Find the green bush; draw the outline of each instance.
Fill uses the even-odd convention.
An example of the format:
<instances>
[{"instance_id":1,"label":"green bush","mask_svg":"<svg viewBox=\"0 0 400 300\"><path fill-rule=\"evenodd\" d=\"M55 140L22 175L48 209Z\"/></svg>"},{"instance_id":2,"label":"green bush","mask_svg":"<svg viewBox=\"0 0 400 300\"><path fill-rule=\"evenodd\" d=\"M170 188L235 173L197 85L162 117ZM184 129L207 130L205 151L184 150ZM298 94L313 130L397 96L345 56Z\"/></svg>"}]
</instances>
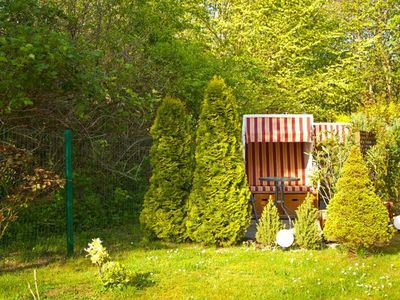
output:
<instances>
[{"instance_id":1,"label":"green bush","mask_svg":"<svg viewBox=\"0 0 400 300\"><path fill-rule=\"evenodd\" d=\"M105 289L112 289L116 288L121 289L128 285L128 284L132 283L132 274L126 270L124 266L118 262L111 261L107 249L102 245L102 241L98 238L92 240L88 245L88 247L84 249L93 264L95 264L98 268L100 278Z\"/></svg>"},{"instance_id":2,"label":"green bush","mask_svg":"<svg viewBox=\"0 0 400 300\"><path fill-rule=\"evenodd\" d=\"M193 186L189 199L189 208L187 224L188 234L191 240L205 244L230 245L238 242L243 237L250 220L248 201L250 195L245 176L241 145L241 131L240 120L237 110L237 103L230 90L221 78L215 78L210 81L202 107L197 133L196 154L196 167L194 175Z\"/></svg>"},{"instance_id":3,"label":"green bush","mask_svg":"<svg viewBox=\"0 0 400 300\"><path fill-rule=\"evenodd\" d=\"M269 200L263 211L260 219L258 225L257 223L256 241L262 245L271 247L276 244L276 235L279 230L282 229L282 224L279 215L278 210L271 196L270 196Z\"/></svg>"},{"instance_id":4,"label":"green bush","mask_svg":"<svg viewBox=\"0 0 400 300\"><path fill-rule=\"evenodd\" d=\"M151 130L151 134L153 138L153 143L150 154L151 156L152 174L149 189L145 196L143 210L140 217L140 221L144 228L153 233L159 238L171 241L183 241L186 237L186 231L184 221L186 217L186 203L190 192L193 172L193 161L192 140L190 119L181 100L166 98L158 110L157 115Z\"/></svg>"},{"instance_id":5,"label":"green bush","mask_svg":"<svg viewBox=\"0 0 400 300\"><path fill-rule=\"evenodd\" d=\"M352 251L361 248L369 248L382 245L388 243L392 236L392 231L389 226L388 212L378 196L376 195L371 181L368 175L368 171L358 146L353 146L349 156L344 165L337 183L336 193L328 206L327 219L324 231L325 237L329 240L336 241L342 243Z\"/></svg>"},{"instance_id":6,"label":"green bush","mask_svg":"<svg viewBox=\"0 0 400 300\"><path fill-rule=\"evenodd\" d=\"M104 288L109 289L115 289L113 288L121 289L130 284L132 280L132 274L128 271L126 269L121 263L112 261L108 261L102 265L100 278L103 284Z\"/></svg>"},{"instance_id":7,"label":"green bush","mask_svg":"<svg viewBox=\"0 0 400 300\"><path fill-rule=\"evenodd\" d=\"M294 227L295 231L296 243L299 247L306 249L316 249L320 248L321 242L321 236L320 229L318 225L318 210L314 207L313 203L314 198L312 195L308 194L305 200L301 206L296 211L297 215L297 219Z\"/></svg>"}]
</instances>

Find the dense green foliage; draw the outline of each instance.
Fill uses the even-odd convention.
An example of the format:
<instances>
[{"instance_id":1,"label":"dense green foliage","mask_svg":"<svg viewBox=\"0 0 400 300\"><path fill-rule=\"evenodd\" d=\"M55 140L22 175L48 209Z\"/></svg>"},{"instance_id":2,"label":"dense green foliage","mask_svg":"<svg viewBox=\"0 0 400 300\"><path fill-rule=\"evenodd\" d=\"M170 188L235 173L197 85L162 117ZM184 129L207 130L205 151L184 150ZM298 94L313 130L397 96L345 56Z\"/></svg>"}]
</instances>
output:
<instances>
[{"instance_id":1,"label":"dense green foliage","mask_svg":"<svg viewBox=\"0 0 400 300\"><path fill-rule=\"evenodd\" d=\"M150 154L151 155L152 175L150 179L150 186L145 196L143 209L140 218L140 220L144 227L156 235L158 238L173 241L181 241L185 239L186 235L186 230L184 222L186 217L187 201L191 188L193 168L193 159L191 127L190 120L183 104L180 100L169 98L165 98L162 104L158 110L156 118L150 132L153 139L153 143Z\"/></svg>"},{"instance_id":2,"label":"dense green foliage","mask_svg":"<svg viewBox=\"0 0 400 300\"><path fill-rule=\"evenodd\" d=\"M353 125L355 129L367 131L374 133L376 138L376 145L369 149L366 155L367 163L374 186L378 195L385 201L394 201L397 207L399 207L400 201L400 111L400 105L394 102L387 104L382 103L366 107L356 114L353 115Z\"/></svg>"},{"instance_id":3,"label":"dense green foliage","mask_svg":"<svg viewBox=\"0 0 400 300\"><path fill-rule=\"evenodd\" d=\"M351 110L351 107L342 107L346 104L343 98L349 91L347 87L337 89L337 74L333 71L341 61L340 57L343 53L343 37L340 32L339 21L324 5L324 1L314 0L300 1L220 1L211 1L217 14L209 21L217 33L211 43L215 44L216 52L229 57L235 57L243 69L248 67L249 71L240 72L252 83L246 111L296 112L309 111L324 113L323 117L328 117L331 109L336 106L336 110ZM332 86L327 85L328 80L334 81Z\"/></svg>"},{"instance_id":4,"label":"dense green foliage","mask_svg":"<svg viewBox=\"0 0 400 300\"><path fill-rule=\"evenodd\" d=\"M318 249L321 245L321 234L320 229L318 223L318 211L315 207L314 202L314 196L308 194L305 200L299 207L296 211L297 219L294 227L295 233L295 239L296 243L300 248L309 249Z\"/></svg>"},{"instance_id":5,"label":"dense green foliage","mask_svg":"<svg viewBox=\"0 0 400 300\"><path fill-rule=\"evenodd\" d=\"M80 60L68 35L63 29L63 24L68 20L60 8L52 4L41 6L37 0L18 1L10 1L6 0L0 2L0 29L1 33L0 40L0 111L8 111L33 104L45 95L56 95L60 96L59 92L73 89L73 85L78 83L76 70ZM42 97L35 97L38 93Z\"/></svg>"},{"instance_id":6,"label":"dense green foliage","mask_svg":"<svg viewBox=\"0 0 400 300\"><path fill-rule=\"evenodd\" d=\"M20 147L35 150L34 155L44 160L44 165L61 175L63 171L62 132L65 128L72 128L73 136L75 230L80 231L135 222L141 210L149 174L148 152L150 147L149 130L158 103L165 95L180 96L194 114L198 113L205 86L220 64L199 43L186 39L182 33L190 25L184 17L187 13L184 1L126 1L102 0L94 2L80 0L52 1L27 0L3 0L0 4L0 139L15 143ZM60 193L55 200L26 210L14 227L12 236L34 236L46 233L64 232L64 202ZM16 133L8 137L9 131Z\"/></svg>"},{"instance_id":7,"label":"dense green foliage","mask_svg":"<svg viewBox=\"0 0 400 300\"><path fill-rule=\"evenodd\" d=\"M362 156L358 146L353 146L349 155L340 173L340 177L337 182L337 190L335 195L328 205L328 214L324 230L324 234L327 239L340 242L352 250L354 250L362 247L367 248L386 244L391 239L392 235L391 229L388 224L388 212L378 196L375 194L374 189L368 175L368 170Z\"/></svg>"},{"instance_id":8,"label":"dense green foliage","mask_svg":"<svg viewBox=\"0 0 400 300\"><path fill-rule=\"evenodd\" d=\"M359 104L371 103L383 98L389 101L398 101L399 97L398 85L399 79L399 57L395 54L398 49L399 41L398 27L400 22L398 17L399 5L397 0L379 1L362 1L358 0L342 1L310 0L303 1L257 0L250 1L244 0L237 1L211 0L204 4L204 10L209 11L208 16L204 15L197 21L207 29L201 31L203 39L217 56L227 60L234 60L236 69L240 77L237 81L238 92L243 104L242 108L247 112L307 112L314 113L317 119L333 119L340 113L348 114L356 110Z\"/></svg>"},{"instance_id":9,"label":"dense green foliage","mask_svg":"<svg viewBox=\"0 0 400 300\"><path fill-rule=\"evenodd\" d=\"M238 102L239 113L312 112L316 120L334 120L363 108L371 125L371 111L376 110L373 119L385 121L374 128L378 138L378 145L370 151L367 158L377 193L385 199L399 201L400 167L398 116L389 120L385 111L391 105L398 107L399 98L400 66L399 2L395 0L367 1L358 0L340 1L314 0L295 1L267 0L147 0L48 0L0 0L0 140L4 131L17 130L18 134L5 140L22 148L34 151L36 156L46 160L45 167L62 175L62 147L55 152L49 136L61 136L63 129L70 128L74 131L75 228L79 231L136 221L141 209L149 175L148 151L150 147L149 130L160 100L166 96L178 97L185 103L189 113L197 120L205 89L210 78L217 73L225 78ZM33 232L63 232L64 203L60 192L54 201L21 212L19 224L13 223L13 234L31 236Z\"/></svg>"},{"instance_id":10,"label":"dense green foliage","mask_svg":"<svg viewBox=\"0 0 400 300\"><path fill-rule=\"evenodd\" d=\"M0 25L2 34L0 55L1 105L2 110L10 110L30 105L48 104L50 100L60 106L69 102L79 116L90 115L93 108L112 102L147 110L154 91L164 96L169 94L183 99L194 112L198 113L204 89L209 78L218 70L234 88L241 110L249 112L315 112L320 119L332 119L339 114L354 112L360 104L399 101L399 58L396 54L399 43L399 5L396 0L374 1L349 0L345 1L308 0L304 1L254 0L229 1L225 0L157 1L100 0L89 4L82 0L53 1L23 0L2 0L0 4L1 12Z\"/></svg>"},{"instance_id":11,"label":"dense green foliage","mask_svg":"<svg viewBox=\"0 0 400 300\"><path fill-rule=\"evenodd\" d=\"M196 162L192 189L189 199L187 227L189 237L194 241L206 244L229 245L236 243L242 239L250 220L248 201L250 195L247 184L242 157L240 130L240 120L237 110L237 103L230 90L222 79L216 77L209 82L202 107L197 131L195 156Z\"/></svg>"},{"instance_id":12,"label":"dense green foliage","mask_svg":"<svg viewBox=\"0 0 400 300\"><path fill-rule=\"evenodd\" d=\"M257 242L265 246L271 247L276 245L276 236L278 231L282 228L282 224L278 212L278 210L271 196L270 197L267 204L264 208L260 219L258 225L257 223L256 240Z\"/></svg>"}]
</instances>

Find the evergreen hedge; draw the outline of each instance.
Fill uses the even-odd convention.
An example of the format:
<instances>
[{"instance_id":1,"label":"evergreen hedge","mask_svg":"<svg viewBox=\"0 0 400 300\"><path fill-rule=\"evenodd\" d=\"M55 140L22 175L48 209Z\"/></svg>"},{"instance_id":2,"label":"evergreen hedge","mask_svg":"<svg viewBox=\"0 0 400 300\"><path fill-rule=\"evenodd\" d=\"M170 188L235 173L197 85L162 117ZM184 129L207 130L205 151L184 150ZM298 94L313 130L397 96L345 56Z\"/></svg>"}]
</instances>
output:
<instances>
[{"instance_id":1,"label":"evergreen hedge","mask_svg":"<svg viewBox=\"0 0 400 300\"><path fill-rule=\"evenodd\" d=\"M230 90L225 84L224 80L215 76L209 83L206 92L205 99L202 106L197 132L195 157L196 165L192 191L189 198L189 208L187 224L188 234L191 240L205 244L222 245L232 245L242 239L250 221L250 216L248 202L250 195L245 174L241 143L241 124L237 109L237 103Z\"/></svg>"},{"instance_id":2,"label":"evergreen hedge","mask_svg":"<svg viewBox=\"0 0 400 300\"><path fill-rule=\"evenodd\" d=\"M279 215L278 210L271 196L270 196L267 204L263 210L261 217L258 224L257 223L256 241L262 245L271 247L275 246L276 242L276 236L278 231L282 228L282 224Z\"/></svg>"},{"instance_id":3,"label":"evergreen hedge","mask_svg":"<svg viewBox=\"0 0 400 300\"><path fill-rule=\"evenodd\" d=\"M144 203L142 212L140 216L140 221L144 228L153 233L159 238L170 241L183 241L186 237L186 231L185 224L187 200L190 192L193 172L193 161L192 140L190 119L181 100L170 98L165 98L157 113L155 120L150 132L153 139L153 143L150 154L151 159L152 173L150 180L150 185L144 199Z\"/></svg>"},{"instance_id":4,"label":"evergreen hedge","mask_svg":"<svg viewBox=\"0 0 400 300\"><path fill-rule=\"evenodd\" d=\"M392 236L392 231L388 224L389 220L387 210L379 198L375 193L372 183L368 175L368 170L362 156L358 146L353 146L349 156L344 165L337 183L337 192L331 200L328 206L327 218L324 230L325 237L329 240L340 242L346 246L351 250L356 250L360 248L369 248L382 245L388 243Z\"/></svg>"},{"instance_id":5,"label":"evergreen hedge","mask_svg":"<svg viewBox=\"0 0 400 300\"><path fill-rule=\"evenodd\" d=\"M296 212L297 214L297 219L294 227L295 231L296 243L300 248L309 249L316 249L320 248L321 244L321 234L320 229L318 225L318 211L315 207L313 203L314 198L312 195L308 194L305 200L299 207Z\"/></svg>"}]
</instances>

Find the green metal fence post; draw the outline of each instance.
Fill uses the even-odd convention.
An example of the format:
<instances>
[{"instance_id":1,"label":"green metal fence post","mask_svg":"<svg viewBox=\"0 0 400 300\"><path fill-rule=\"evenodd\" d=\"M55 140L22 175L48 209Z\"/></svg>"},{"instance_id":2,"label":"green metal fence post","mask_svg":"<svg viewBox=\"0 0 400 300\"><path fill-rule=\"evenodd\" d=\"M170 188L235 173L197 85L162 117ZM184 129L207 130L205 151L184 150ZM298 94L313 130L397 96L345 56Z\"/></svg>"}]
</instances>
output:
<instances>
[{"instance_id":1,"label":"green metal fence post","mask_svg":"<svg viewBox=\"0 0 400 300\"><path fill-rule=\"evenodd\" d=\"M65 146L64 150L65 150L65 161L66 191L66 206L67 240L67 255L68 257L72 256L74 252L73 229L73 192L72 194L73 189L72 172L72 131L68 129L64 131Z\"/></svg>"}]
</instances>

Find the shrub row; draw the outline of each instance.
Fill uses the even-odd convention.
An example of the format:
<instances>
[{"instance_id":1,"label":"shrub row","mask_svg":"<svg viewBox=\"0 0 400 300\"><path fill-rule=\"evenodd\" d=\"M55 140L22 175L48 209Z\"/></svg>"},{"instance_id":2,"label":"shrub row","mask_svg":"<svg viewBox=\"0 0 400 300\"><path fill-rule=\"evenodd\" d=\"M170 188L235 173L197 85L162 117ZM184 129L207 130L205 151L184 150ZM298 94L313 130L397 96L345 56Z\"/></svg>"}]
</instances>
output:
<instances>
[{"instance_id":1,"label":"shrub row","mask_svg":"<svg viewBox=\"0 0 400 300\"><path fill-rule=\"evenodd\" d=\"M181 101L176 99L166 98L158 111L151 133L154 140L151 152L151 164L153 169L149 189L145 196L144 208L140 216L140 220L145 229L158 238L171 241L180 241L189 240L205 244L224 245L230 245L238 242L242 238L250 220L250 216L247 203L249 195L242 157L240 130L240 120L237 108L237 104L230 90L222 79L216 77L209 82L205 95L197 127L195 143L193 143L191 121Z\"/></svg>"}]
</instances>

